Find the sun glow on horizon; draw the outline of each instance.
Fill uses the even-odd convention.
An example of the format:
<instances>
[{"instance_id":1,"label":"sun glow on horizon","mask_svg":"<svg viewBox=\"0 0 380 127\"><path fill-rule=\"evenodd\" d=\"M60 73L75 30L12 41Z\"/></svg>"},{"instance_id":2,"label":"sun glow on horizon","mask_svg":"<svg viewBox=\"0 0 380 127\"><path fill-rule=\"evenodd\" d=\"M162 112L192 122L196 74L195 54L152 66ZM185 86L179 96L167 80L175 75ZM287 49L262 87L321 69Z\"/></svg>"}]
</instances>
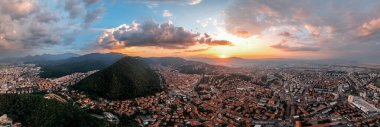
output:
<instances>
[{"instance_id":1,"label":"sun glow on horizon","mask_svg":"<svg viewBox=\"0 0 380 127\"><path fill-rule=\"evenodd\" d=\"M218 54L218 58L224 59L229 57L229 56L224 54L220 54L219 56Z\"/></svg>"}]
</instances>

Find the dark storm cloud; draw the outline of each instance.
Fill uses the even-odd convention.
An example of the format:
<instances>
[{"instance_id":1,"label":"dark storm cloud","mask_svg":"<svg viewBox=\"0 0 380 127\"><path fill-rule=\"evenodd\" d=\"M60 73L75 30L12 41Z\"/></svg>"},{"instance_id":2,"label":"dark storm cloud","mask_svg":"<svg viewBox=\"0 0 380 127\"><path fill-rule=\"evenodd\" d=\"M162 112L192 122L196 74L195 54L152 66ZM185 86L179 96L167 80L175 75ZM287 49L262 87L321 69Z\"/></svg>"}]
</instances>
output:
<instances>
[{"instance_id":1,"label":"dark storm cloud","mask_svg":"<svg viewBox=\"0 0 380 127\"><path fill-rule=\"evenodd\" d=\"M111 49L128 47L137 46L151 46L164 48L169 49L184 49L194 45L200 44L204 44L212 46L221 45L231 45L231 42L223 40L215 40L207 34L203 34L193 33L184 29L183 27L177 27L170 23L158 24L152 21L147 21L141 24L134 21L130 26L125 24L120 26L116 28L109 29L103 32L101 36L98 37L98 45L104 48Z\"/></svg>"}]
</instances>

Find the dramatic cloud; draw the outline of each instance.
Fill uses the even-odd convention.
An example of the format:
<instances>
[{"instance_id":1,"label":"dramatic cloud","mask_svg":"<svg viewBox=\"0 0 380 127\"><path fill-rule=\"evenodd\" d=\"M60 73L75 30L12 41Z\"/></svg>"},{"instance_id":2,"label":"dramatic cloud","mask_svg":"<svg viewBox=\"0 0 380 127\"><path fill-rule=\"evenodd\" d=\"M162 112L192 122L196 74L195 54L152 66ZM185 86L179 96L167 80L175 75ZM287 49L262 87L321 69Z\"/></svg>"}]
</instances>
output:
<instances>
[{"instance_id":1,"label":"dramatic cloud","mask_svg":"<svg viewBox=\"0 0 380 127\"><path fill-rule=\"evenodd\" d=\"M25 54L36 49L40 50L41 49L53 45L63 44L75 36L67 36L82 29L80 26L88 26L93 22L99 18L99 16L94 16L101 13L101 11L95 11L93 15L86 7L97 2L93 0L79 1L78 0L74 1L71 0L55 2L57 1L48 1L52 3L47 4L43 3L46 1L30 0L0 0L0 57L15 55ZM82 12L86 12L84 20L82 17ZM50 5L58 7L54 9L49 6ZM84 5L79 8L78 5ZM65 3L62 6L61 2Z\"/></svg>"},{"instance_id":2,"label":"dramatic cloud","mask_svg":"<svg viewBox=\"0 0 380 127\"><path fill-rule=\"evenodd\" d=\"M63 33L56 32L55 30L60 29L55 26L48 26L52 24L51 22L56 21L57 18L58 17L48 11L44 10L38 5L36 1L15 1L1 0L0 3L0 46L9 50L4 50L0 51L1 53L11 50L19 51L42 45L43 44L55 44L59 42Z\"/></svg>"},{"instance_id":3,"label":"dramatic cloud","mask_svg":"<svg viewBox=\"0 0 380 127\"><path fill-rule=\"evenodd\" d=\"M164 48L169 49L183 49L199 44L203 44L212 46L223 45L233 45L229 42L224 40L215 40L207 34L203 34L193 33L188 31L181 27L177 27L170 23L157 24L152 21L148 21L141 24L134 21L131 25L124 24L118 27L106 30L98 38L98 46L109 49L114 49L127 47L140 46L151 46Z\"/></svg>"},{"instance_id":4,"label":"dramatic cloud","mask_svg":"<svg viewBox=\"0 0 380 127\"><path fill-rule=\"evenodd\" d=\"M36 6L36 5L35 1L19 1L5 0L1 0L0 2L1 8L0 8L2 13L9 14L10 17L14 19L18 19L27 16L35 11L39 10L38 9Z\"/></svg>"},{"instance_id":5,"label":"dramatic cloud","mask_svg":"<svg viewBox=\"0 0 380 127\"><path fill-rule=\"evenodd\" d=\"M379 9L380 2L368 1L358 1L352 0L344 1L340 0L332 1L302 1L296 2L288 1L256 0L250 1L240 0L231 5L226 11L226 29L230 32L242 36L249 36L261 34L263 31L284 26L288 26L300 31L316 37L324 36L328 34L334 34L337 32L342 33L350 31L354 34L358 34L358 30L362 27L367 30L378 29L376 20L372 17L380 17L380 14L376 13Z\"/></svg>"},{"instance_id":6,"label":"dramatic cloud","mask_svg":"<svg viewBox=\"0 0 380 127\"><path fill-rule=\"evenodd\" d=\"M300 45L309 45L306 47L319 47L330 51L333 55L344 54L344 52L351 52L346 49L357 50L371 54L377 50L366 50L366 48L371 49L375 47L380 50L377 44L380 41L378 37L380 32L380 1L364 0L340 0L326 1L308 0L296 1L256 0L236 0L224 10L225 18L225 29L230 33L243 37L249 37L254 36L267 37L271 39L279 38L287 41L286 45L280 44L272 46L274 48L287 49L287 51L298 51L302 49L317 51L313 48L297 47Z\"/></svg>"},{"instance_id":7,"label":"dramatic cloud","mask_svg":"<svg viewBox=\"0 0 380 127\"><path fill-rule=\"evenodd\" d=\"M380 14L376 13L379 9L380 2L368 1L343 0L327 1L301 1L297 2L289 1L259 0L245 1L247 0L238 0L228 7L225 12L226 16L225 23L226 21L226 29L230 32L242 36L249 36L261 34L264 31L274 27L275 28L283 26L290 26L307 33L318 36L322 36L326 32L340 32L358 28L362 24L372 20L373 17L380 17Z\"/></svg>"}]
</instances>

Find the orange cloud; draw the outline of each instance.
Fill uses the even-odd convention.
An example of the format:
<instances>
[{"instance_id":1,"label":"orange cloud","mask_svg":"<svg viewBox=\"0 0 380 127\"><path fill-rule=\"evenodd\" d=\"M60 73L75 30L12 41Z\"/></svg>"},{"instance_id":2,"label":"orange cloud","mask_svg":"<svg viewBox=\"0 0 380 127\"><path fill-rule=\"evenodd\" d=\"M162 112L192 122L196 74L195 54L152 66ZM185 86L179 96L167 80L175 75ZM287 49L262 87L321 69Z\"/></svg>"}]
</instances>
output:
<instances>
[{"instance_id":1,"label":"orange cloud","mask_svg":"<svg viewBox=\"0 0 380 127\"><path fill-rule=\"evenodd\" d=\"M376 19L375 19L365 23L359 28L360 30L360 35L363 36L368 36L374 33L375 31L380 29L380 18Z\"/></svg>"}]
</instances>

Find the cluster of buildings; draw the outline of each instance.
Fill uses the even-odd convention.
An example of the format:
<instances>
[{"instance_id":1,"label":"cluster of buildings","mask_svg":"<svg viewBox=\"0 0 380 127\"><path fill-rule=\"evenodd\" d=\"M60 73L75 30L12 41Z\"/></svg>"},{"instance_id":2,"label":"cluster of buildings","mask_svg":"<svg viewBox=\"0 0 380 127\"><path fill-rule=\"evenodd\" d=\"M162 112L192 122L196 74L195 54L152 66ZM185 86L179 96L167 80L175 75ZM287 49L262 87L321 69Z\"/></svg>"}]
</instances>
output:
<instances>
[{"instance_id":1,"label":"cluster of buildings","mask_svg":"<svg viewBox=\"0 0 380 127\"><path fill-rule=\"evenodd\" d=\"M366 125L370 126L379 125L380 115L379 89L373 82L379 78L379 71L364 68L346 67L336 66L320 67L309 67L262 68L258 67L253 69L242 68L232 69L219 67L217 73L195 74L186 74L169 67L158 66L154 68L163 76L166 90L151 96L135 98L134 99L113 101L104 99L92 99L84 93L73 91L68 91L67 87L76 83L97 71L85 73L77 73L54 79L42 79L37 76L39 68L32 65L19 65L2 68L0 76L3 85L7 83L7 90L14 88L9 86L21 87L30 84L40 90L54 91L69 98L73 98L75 104L86 110L93 110L102 111L103 115L92 115L117 124L122 121L118 118L126 116L142 126L262 126L362 126ZM47 94L45 98L63 100L54 94ZM1 87L3 91L6 87Z\"/></svg>"},{"instance_id":2,"label":"cluster of buildings","mask_svg":"<svg viewBox=\"0 0 380 127\"><path fill-rule=\"evenodd\" d=\"M373 105L364 100L360 97L350 95L349 97L348 95L348 102L353 105L355 106L364 112L368 114L377 113L379 113L380 111L380 110Z\"/></svg>"},{"instance_id":3,"label":"cluster of buildings","mask_svg":"<svg viewBox=\"0 0 380 127\"><path fill-rule=\"evenodd\" d=\"M40 68L35 66L36 65L29 64L25 64L23 65L2 65L0 68L0 94L8 93L23 94L32 93L37 91L38 90L37 83L40 83L38 75L39 73Z\"/></svg>"},{"instance_id":4,"label":"cluster of buildings","mask_svg":"<svg viewBox=\"0 0 380 127\"><path fill-rule=\"evenodd\" d=\"M242 73L232 72L225 70L220 74L184 74L167 67L159 67L158 70L165 80L167 90L152 96L136 98L131 100L110 101L102 99L100 100L92 100L84 95L78 102L85 108L107 110L111 109L119 116L125 115L134 118L134 121L143 126L196 126L200 125L207 126L276 126L297 126L317 126L348 125L370 125L379 123L377 111L372 113L370 118L368 113L347 100L348 96L355 93L369 93L362 89L356 90L350 80L347 80L349 73L336 72L319 70L310 71L290 69L260 70L260 73ZM349 86L346 90L355 89L355 92L340 92L338 87ZM367 103L372 105L376 108L379 103L370 101L368 99L362 99L363 104ZM371 78L364 80L369 82L377 76L368 76Z\"/></svg>"},{"instance_id":5,"label":"cluster of buildings","mask_svg":"<svg viewBox=\"0 0 380 127\"><path fill-rule=\"evenodd\" d=\"M38 67L33 64L22 64L18 65L3 65L0 69L0 94L10 93L13 94L25 94L37 92L42 91L46 91L50 92L52 91L67 90L67 86L73 85L89 75L90 75L96 72L96 70L85 73L75 73L65 76L59 78L51 79L40 78L39 75L40 71L40 67Z\"/></svg>"}]
</instances>

